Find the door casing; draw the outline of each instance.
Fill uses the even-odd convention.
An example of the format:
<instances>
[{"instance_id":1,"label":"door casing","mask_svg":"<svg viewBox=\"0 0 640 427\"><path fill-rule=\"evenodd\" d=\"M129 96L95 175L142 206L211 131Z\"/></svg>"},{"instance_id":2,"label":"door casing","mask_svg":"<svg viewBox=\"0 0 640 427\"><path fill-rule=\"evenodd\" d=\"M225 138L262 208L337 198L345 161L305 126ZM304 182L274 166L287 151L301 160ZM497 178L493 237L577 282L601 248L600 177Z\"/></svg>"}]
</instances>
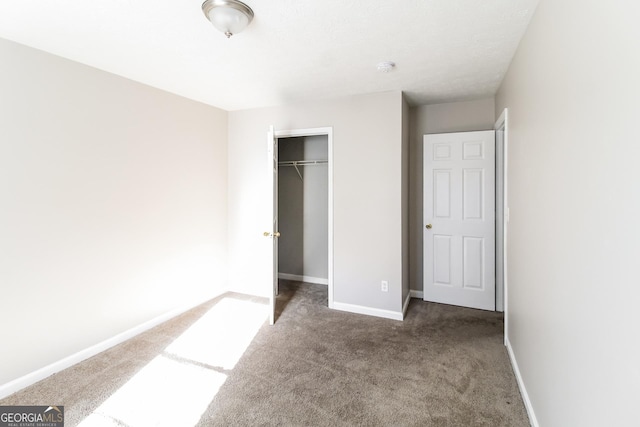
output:
<instances>
[{"instance_id":1,"label":"door casing","mask_svg":"<svg viewBox=\"0 0 640 427\"><path fill-rule=\"evenodd\" d=\"M503 250L497 251L496 264L496 272L500 271L501 275L501 283L496 282L496 311L504 311L504 333L505 345L507 340L508 320L508 283L507 242L507 236L509 217L508 196L508 110L506 107L502 112L495 124L494 128L497 134L502 130L502 144L496 143L496 186L501 188L501 199L496 197L496 203L501 209L497 209L497 214L502 211L500 215L496 215L496 230L500 229L503 232L500 240L496 239L496 247L501 246ZM496 191L497 196L500 191Z\"/></svg>"},{"instance_id":2,"label":"door casing","mask_svg":"<svg viewBox=\"0 0 640 427\"><path fill-rule=\"evenodd\" d=\"M334 245L333 226L334 222L333 207L334 200L333 183L333 127L321 127L319 128L296 129L288 130L278 130L274 133L277 139L282 138L301 137L322 135L326 135L328 140L328 209L328 307L333 309L334 301ZM275 198L275 191L273 195Z\"/></svg>"}]
</instances>

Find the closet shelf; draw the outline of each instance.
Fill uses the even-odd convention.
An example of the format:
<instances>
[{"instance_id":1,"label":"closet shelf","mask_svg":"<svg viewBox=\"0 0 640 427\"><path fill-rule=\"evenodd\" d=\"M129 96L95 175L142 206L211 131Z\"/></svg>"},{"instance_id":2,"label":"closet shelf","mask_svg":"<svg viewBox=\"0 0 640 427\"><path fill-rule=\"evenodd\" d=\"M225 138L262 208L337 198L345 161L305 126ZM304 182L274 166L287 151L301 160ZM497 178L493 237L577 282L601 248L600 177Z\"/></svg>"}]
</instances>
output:
<instances>
[{"instance_id":1,"label":"closet shelf","mask_svg":"<svg viewBox=\"0 0 640 427\"><path fill-rule=\"evenodd\" d=\"M297 161L282 161L277 164L280 166L296 166L294 165L303 166L314 165L323 164L327 164L329 160L299 160Z\"/></svg>"},{"instance_id":2,"label":"closet shelf","mask_svg":"<svg viewBox=\"0 0 640 427\"><path fill-rule=\"evenodd\" d=\"M299 160L297 161L284 161L278 162L278 166L287 167L294 167L299 176L302 181L303 178L297 166L310 166L326 164L328 163L328 160Z\"/></svg>"}]
</instances>

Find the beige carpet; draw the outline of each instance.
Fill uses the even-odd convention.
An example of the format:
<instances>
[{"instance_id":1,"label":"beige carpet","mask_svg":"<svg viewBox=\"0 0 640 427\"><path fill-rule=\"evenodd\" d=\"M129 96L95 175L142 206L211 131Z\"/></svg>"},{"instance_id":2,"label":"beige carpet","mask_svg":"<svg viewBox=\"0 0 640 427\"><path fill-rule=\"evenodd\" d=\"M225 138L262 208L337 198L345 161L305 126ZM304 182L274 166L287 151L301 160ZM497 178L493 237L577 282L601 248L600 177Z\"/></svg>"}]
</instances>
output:
<instances>
[{"instance_id":1,"label":"beige carpet","mask_svg":"<svg viewBox=\"0 0 640 427\"><path fill-rule=\"evenodd\" d=\"M334 311L326 308L326 287L282 281L281 294L278 298L279 317L275 327L266 324L264 300L235 294L227 294L94 357L0 401L0 405L65 405L66 426L132 426L163 425L175 427L208 426L325 426L528 426L529 422L503 344L503 319L502 314L429 303L412 299L404 322Z\"/></svg>"}]
</instances>

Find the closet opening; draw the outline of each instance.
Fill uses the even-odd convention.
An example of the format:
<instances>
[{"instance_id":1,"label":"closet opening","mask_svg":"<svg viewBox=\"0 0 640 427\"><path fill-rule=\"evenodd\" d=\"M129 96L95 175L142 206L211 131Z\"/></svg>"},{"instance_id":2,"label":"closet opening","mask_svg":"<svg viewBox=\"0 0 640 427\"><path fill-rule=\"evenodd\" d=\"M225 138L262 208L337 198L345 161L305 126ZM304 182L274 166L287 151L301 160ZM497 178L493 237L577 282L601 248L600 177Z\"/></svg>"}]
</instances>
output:
<instances>
[{"instance_id":1,"label":"closet opening","mask_svg":"<svg viewBox=\"0 0 640 427\"><path fill-rule=\"evenodd\" d=\"M295 131L276 131L278 152L277 195L277 226L280 233L277 244L278 263L277 263L279 284L295 288L311 286L327 286L327 291L319 293L326 296L325 303L331 308L333 304L333 287L332 274L333 268L332 227L331 128L323 128Z\"/></svg>"}]
</instances>

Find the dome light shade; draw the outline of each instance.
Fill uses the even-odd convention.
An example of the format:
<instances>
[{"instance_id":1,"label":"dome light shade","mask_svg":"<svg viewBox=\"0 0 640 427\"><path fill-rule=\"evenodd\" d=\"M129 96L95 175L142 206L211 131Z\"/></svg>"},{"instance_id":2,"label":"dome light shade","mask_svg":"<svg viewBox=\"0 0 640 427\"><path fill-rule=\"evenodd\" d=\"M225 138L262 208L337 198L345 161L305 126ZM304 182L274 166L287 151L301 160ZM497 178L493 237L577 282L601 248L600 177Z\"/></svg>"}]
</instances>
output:
<instances>
[{"instance_id":1,"label":"dome light shade","mask_svg":"<svg viewBox=\"0 0 640 427\"><path fill-rule=\"evenodd\" d=\"M228 39L232 35L240 32L249 25L253 18L254 14L251 8L245 4L237 0L206 0L202 5L202 9L205 15L215 28L224 33Z\"/></svg>"}]
</instances>

